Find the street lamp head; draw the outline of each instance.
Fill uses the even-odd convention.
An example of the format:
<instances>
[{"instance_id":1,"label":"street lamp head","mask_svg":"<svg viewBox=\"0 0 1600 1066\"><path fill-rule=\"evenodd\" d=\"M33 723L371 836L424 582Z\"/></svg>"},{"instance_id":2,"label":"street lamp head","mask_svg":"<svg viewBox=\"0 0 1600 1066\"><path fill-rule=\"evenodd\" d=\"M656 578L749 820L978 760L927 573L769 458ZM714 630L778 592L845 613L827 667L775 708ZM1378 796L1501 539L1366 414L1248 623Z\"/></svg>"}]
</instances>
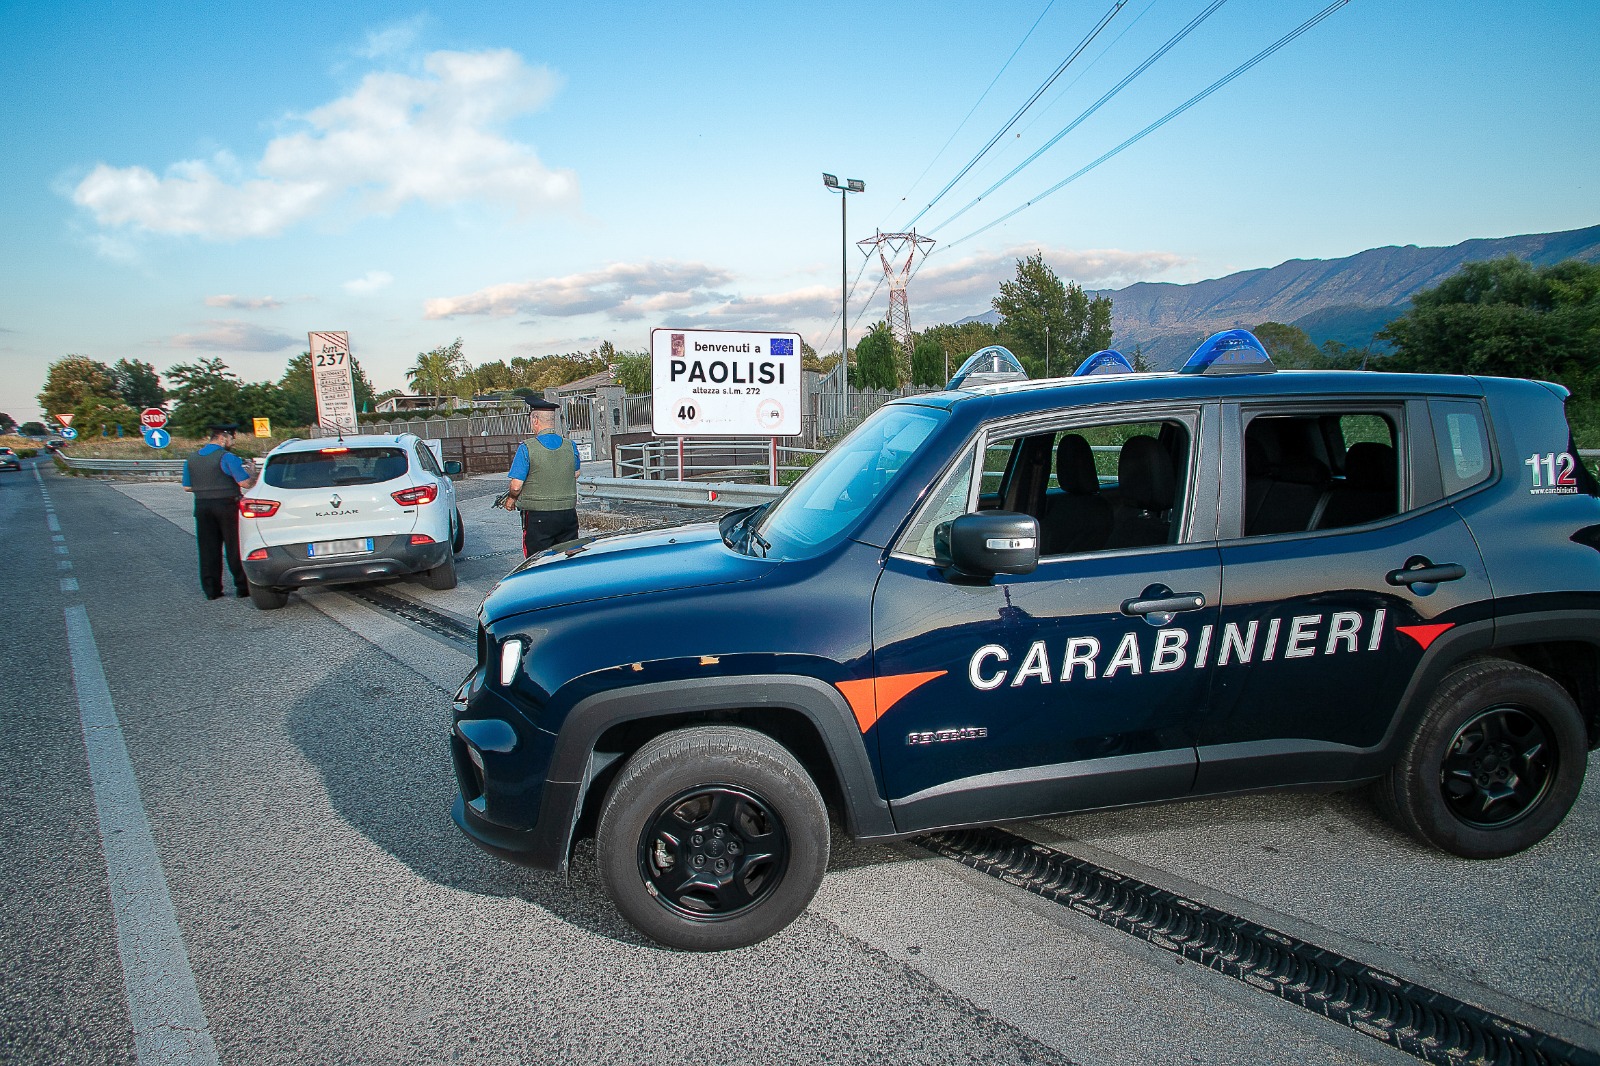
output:
<instances>
[{"instance_id":1,"label":"street lamp head","mask_svg":"<svg viewBox=\"0 0 1600 1066\"><path fill-rule=\"evenodd\" d=\"M825 173L823 175L823 182L825 186L831 189L838 189L840 184L836 175Z\"/></svg>"},{"instance_id":2,"label":"street lamp head","mask_svg":"<svg viewBox=\"0 0 1600 1066\"><path fill-rule=\"evenodd\" d=\"M865 187L864 181L856 179L847 179L847 186L849 191L859 193L864 191Z\"/></svg>"}]
</instances>

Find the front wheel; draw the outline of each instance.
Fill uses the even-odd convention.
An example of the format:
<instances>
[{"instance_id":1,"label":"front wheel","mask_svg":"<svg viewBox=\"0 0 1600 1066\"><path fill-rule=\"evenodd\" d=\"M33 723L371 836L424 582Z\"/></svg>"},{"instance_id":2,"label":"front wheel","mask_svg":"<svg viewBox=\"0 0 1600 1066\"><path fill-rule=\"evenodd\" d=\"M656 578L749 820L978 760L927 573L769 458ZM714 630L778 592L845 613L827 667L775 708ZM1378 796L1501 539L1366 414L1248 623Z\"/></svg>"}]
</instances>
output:
<instances>
[{"instance_id":1,"label":"front wheel","mask_svg":"<svg viewBox=\"0 0 1600 1066\"><path fill-rule=\"evenodd\" d=\"M762 733L737 727L705 726L672 732L647 743L626 764L606 796L597 831L597 855L601 886L625 919L650 938L670 947L694 951L726 950L752 945L783 929L806 908L818 888L830 854L828 819L822 798L811 778L784 747Z\"/></svg>"},{"instance_id":2,"label":"front wheel","mask_svg":"<svg viewBox=\"0 0 1600 1066\"><path fill-rule=\"evenodd\" d=\"M1467 858L1496 858L1520 852L1542 840L1562 823L1582 787L1587 763L1587 735L1582 717L1568 692L1550 677L1522 665L1502 660L1483 660L1459 667L1441 683L1417 732L1378 787L1379 803L1394 823L1424 843Z\"/></svg>"}]
</instances>

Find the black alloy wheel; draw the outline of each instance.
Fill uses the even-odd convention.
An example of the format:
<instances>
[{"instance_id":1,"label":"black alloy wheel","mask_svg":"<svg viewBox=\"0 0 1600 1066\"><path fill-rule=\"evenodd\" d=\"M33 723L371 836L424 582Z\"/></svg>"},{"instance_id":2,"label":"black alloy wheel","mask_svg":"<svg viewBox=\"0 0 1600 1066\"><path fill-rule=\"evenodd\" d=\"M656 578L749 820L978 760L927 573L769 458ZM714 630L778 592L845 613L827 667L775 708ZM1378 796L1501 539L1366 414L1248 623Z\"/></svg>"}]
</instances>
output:
<instances>
[{"instance_id":1,"label":"black alloy wheel","mask_svg":"<svg viewBox=\"0 0 1600 1066\"><path fill-rule=\"evenodd\" d=\"M694 921L715 922L737 917L766 900L781 882L788 866L789 844L783 822L771 805L748 789L719 784L690 788L661 805L649 820L637 846L639 871L653 897L679 917Z\"/></svg>"},{"instance_id":2,"label":"black alloy wheel","mask_svg":"<svg viewBox=\"0 0 1600 1066\"><path fill-rule=\"evenodd\" d=\"M1552 735L1538 718L1515 706L1496 706L1477 715L1459 728L1451 741L1441 765L1440 786L1447 806L1465 825L1481 829L1495 829L1512 824L1532 811L1549 791L1560 756Z\"/></svg>"}]
</instances>

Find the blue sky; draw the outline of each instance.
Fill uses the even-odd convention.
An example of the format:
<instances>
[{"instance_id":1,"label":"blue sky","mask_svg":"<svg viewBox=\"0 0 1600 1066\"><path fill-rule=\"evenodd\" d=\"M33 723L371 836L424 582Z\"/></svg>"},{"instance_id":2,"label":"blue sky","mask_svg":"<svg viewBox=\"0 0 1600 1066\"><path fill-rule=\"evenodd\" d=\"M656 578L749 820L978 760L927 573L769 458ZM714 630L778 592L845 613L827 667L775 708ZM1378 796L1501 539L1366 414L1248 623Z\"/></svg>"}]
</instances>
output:
<instances>
[{"instance_id":1,"label":"blue sky","mask_svg":"<svg viewBox=\"0 0 1600 1066\"><path fill-rule=\"evenodd\" d=\"M370 3L234 5L0 4L0 235L0 411L32 419L47 363L68 353L169 365L217 355L248 380L278 377L311 330L343 329L378 388L400 387L417 353L461 336L472 362L592 348L601 340L643 349L651 328L667 324L796 329L821 350L838 347L839 201L820 184L823 170L868 183L850 202L850 240L905 226L1105 15L1114 0L982 4L886 0L860 5L437 4L410 10ZM917 223L941 242L910 288L913 327L981 313L1016 257L1040 249L1061 275L1098 288L1145 280L1185 281L1387 244L1449 245L1470 238L1577 228L1598 223L1600 4L1355 1L1190 111L1006 224L959 240L1120 143L1322 9L1327 0L1228 0L1146 72L1007 184L947 227L943 220L1062 128L1209 5L1208 0L1129 0L1097 39L968 176ZM852 336L883 314L886 295L870 265L851 304Z\"/></svg>"}]
</instances>

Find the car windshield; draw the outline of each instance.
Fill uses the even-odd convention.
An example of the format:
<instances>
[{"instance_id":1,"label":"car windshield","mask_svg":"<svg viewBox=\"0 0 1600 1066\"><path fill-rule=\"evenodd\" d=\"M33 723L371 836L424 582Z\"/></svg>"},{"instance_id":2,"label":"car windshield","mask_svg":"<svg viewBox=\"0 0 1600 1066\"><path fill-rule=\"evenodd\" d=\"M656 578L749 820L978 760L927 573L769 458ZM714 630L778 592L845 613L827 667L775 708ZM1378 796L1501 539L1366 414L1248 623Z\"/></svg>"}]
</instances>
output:
<instances>
[{"instance_id":1,"label":"car windshield","mask_svg":"<svg viewBox=\"0 0 1600 1066\"><path fill-rule=\"evenodd\" d=\"M880 409L824 455L786 494L767 508L749 539L748 551L781 559L808 558L824 550L842 538L854 520L894 482L908 459L947 415L942 410L906 404L893 404Z\"/></svg>"},{"instance_id":2,"label":"car windshield","mask_svg":"<svg viewBox=\"0 0 1600 1066\"><path fill-rule=\"evenodd\" d=\"M407 453L399 447L356 447L290 452L272 456L268 459L263 475L266 485L286 489L315 489L341 486L374 484L393 480L403 476L407 470Z\"/></svg>"}]
</instances>

